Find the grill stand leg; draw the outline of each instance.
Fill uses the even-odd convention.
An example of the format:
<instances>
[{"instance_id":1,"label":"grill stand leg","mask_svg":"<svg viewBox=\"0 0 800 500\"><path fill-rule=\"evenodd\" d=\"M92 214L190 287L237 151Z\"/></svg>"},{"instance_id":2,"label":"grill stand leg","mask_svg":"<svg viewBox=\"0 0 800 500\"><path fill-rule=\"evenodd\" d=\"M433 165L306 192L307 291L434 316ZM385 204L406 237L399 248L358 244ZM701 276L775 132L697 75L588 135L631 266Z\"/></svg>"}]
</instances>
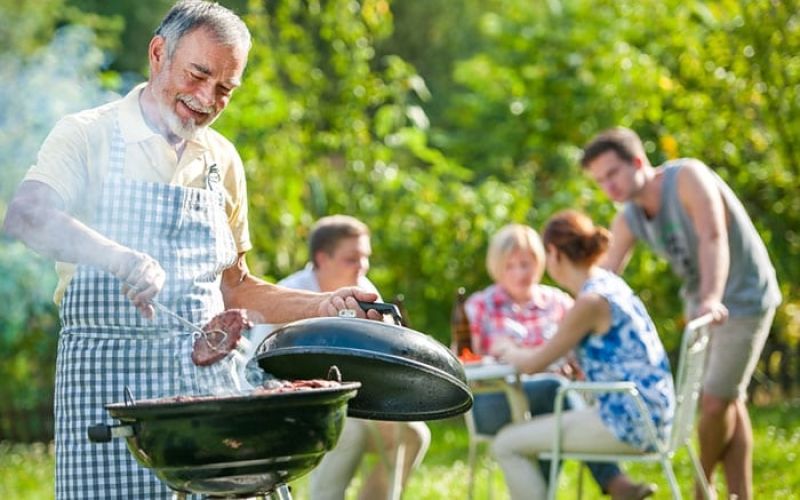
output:
<instances>
[{"instance_id":1,"label":"grill stand leg","mask_svg":"<svg viewBox=\"0 0 800 500\"><path fill-rule=\"evenodd\" d=\"M283 484L278 486L271 492L266 495L260 495L252 497L253 499L260 500L292 500L292 496L288 485ZM186 500L188 494L181 492L175 492L173 495L173 500Z\"/></svg>"},{"instance_id":2,"label":"grill stand leg","mask_svg":"<svg viewBox=\"0 0 800 500\"><path fill-rule=\"evenodd\" d=\"M275 490L270 493L267 497L264 497L265 500L292 500L292 497L289 486L284 484L280 484L282 485L277 486Z\"/></svg>"}]
</instances>

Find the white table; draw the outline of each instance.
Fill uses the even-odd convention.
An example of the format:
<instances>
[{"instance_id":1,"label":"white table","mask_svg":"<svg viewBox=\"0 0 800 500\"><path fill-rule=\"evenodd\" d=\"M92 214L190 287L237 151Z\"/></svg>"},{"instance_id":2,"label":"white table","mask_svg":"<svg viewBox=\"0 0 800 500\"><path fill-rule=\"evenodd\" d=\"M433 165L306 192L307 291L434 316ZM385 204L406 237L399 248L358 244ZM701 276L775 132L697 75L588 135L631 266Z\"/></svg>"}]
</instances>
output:
<instances>
[{"instance_id":1,"label":"white table","mask_svg":"<svg viewBox=\"0 0 800 500\"><path fill-rule=\"evenodd\" d=\"M510 364L493 361L483 361L481 362L464 364L465 375L473 393L501 391L505 393L509 403L512 421L517 422L531 419L528 401L523 389L520 373Z\"/></svg>"}]
</instances>

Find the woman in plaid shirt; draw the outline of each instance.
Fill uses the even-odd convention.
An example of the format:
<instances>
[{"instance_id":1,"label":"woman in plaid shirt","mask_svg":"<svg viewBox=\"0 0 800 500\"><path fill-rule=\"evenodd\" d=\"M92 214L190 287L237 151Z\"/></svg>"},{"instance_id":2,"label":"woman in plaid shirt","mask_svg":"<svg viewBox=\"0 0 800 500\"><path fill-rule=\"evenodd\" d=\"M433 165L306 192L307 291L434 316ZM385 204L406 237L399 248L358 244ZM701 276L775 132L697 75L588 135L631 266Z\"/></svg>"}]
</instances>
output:
<instances>
[{"instance_id":1,"label":"woman in plaid shirt","mask_svg":"<svg viewBox=\"0 0 800 500\"><path fill-rule=\"evenodd\" d=\"M511 224L502 228L491 239L486 260L487 269L495 284L471 295L465 305L472 336L472 347L476 354L488 355L495 340L511 338L521 348L540 346L556 332L558 323L572 306L573 300L568 294L554 287L540 284L545 266L545 252L538 234L530 227L519 224ZM567 381L564 375L572 377L580 376L580 371L575 363L564 359L550 366L550 372L528 376L522 381L532 416L552 413L555 396L559 387ZM493 435L511 421L511 413L504 392L476 394L472 411L477 433ZM589 468L601 489L615 498L643 498L653 492L649 486L634 483L613 463L588 463ZM577 394L570 394L565 402L568 408L581 408L586 404ZM549 462L540 461L544 477L548 477Z\"/></svg>"}]
</instances>

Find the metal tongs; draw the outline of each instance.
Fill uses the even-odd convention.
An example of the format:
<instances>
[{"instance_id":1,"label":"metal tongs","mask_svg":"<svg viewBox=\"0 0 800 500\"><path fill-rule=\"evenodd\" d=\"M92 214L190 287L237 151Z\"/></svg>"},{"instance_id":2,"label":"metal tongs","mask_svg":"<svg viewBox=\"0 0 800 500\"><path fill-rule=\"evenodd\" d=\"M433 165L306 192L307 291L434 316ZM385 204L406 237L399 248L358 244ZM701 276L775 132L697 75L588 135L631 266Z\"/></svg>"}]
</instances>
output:
<instances>
[{"instance_id":1,"label":"metal tongs","mask_svg":"<svg viewBox=\"0 0 800 500\"><path fill-rule=\"evenodd\" d=\"M231 363L230 374L236 390L240 392L244 389L240 376L240 369L239 365L244 365L246 360L242 352L248 352L250 348L250 343L245 336L241 336L237 343L236 347L230 351L227 352L219 347L224 345L229 334L223 330L217 329L206 331L182 317L163 304L153 299L149 302L161 312L172 318L191 331L195 341L202 341L206 343L210 349L226 354L233 351L233 363ZM209 334L214 334L214 336L221 339L216 342L212 342Z\"/></svg>"},{"instance_id":2,"label":"metal tongs","mask_svg":"<svg viewBox=\"0 0 800 500\"><path fill-rule=\"evenodd\" d=\"M228 333L219 329L212 330L207 332L201 328L182 317L163 304L153 299L149 302L158 310L174 319L193 332L192 335L195 340L203 339L212 350L220 352L219 346L224 344L225 340L227 340ZM210 333L222 335L221 340L216 343L212 343L209 337Z\"/></svg>"},{"instance_id":3,"label":"metal tongs","mask_svg":"<svg viewBox=\"0 0 800 500\"><path fill-rule=\"evenodd\" d=\"M227 338L228 333L221 330L213 330L209 332L204 331L203 329L190 322L181 316L174 312L169 308L155 299L150 299L149 303L157 309L180 323L193 332L193 337L195 340L202 338L213 351L221 352L218 347L223 344ZM215 346L209 339L209 333L222 334L220 341ZM123 279L124 284L134 290L138 290L138 288Z\"/></svg>"}]
</instances>

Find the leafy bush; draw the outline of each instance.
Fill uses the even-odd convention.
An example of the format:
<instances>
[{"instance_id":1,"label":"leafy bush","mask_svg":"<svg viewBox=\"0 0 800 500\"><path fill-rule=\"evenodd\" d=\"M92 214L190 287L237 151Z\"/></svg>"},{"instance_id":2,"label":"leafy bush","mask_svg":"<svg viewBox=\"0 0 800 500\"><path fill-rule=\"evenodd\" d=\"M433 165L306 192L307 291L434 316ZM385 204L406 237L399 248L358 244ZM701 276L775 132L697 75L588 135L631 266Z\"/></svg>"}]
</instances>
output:
<instances>
[{"instance_id":1,"label":"leafy bush","mask_svg":"<svg viewBox=\"0 0 800 500\"><path fill-rule=\"evenodd\" d=\"M54 383L55 359L58 329L57 315L52 299L52 293L55 286L55 274L50 263L33 255L21 244L0 241L0 273L4 278L0 283L0 381L0 399L3 403L0 413L0 439L9 438L20 440L46 440L52 438L52 399Z\"/></svg>"}]
</instances>

